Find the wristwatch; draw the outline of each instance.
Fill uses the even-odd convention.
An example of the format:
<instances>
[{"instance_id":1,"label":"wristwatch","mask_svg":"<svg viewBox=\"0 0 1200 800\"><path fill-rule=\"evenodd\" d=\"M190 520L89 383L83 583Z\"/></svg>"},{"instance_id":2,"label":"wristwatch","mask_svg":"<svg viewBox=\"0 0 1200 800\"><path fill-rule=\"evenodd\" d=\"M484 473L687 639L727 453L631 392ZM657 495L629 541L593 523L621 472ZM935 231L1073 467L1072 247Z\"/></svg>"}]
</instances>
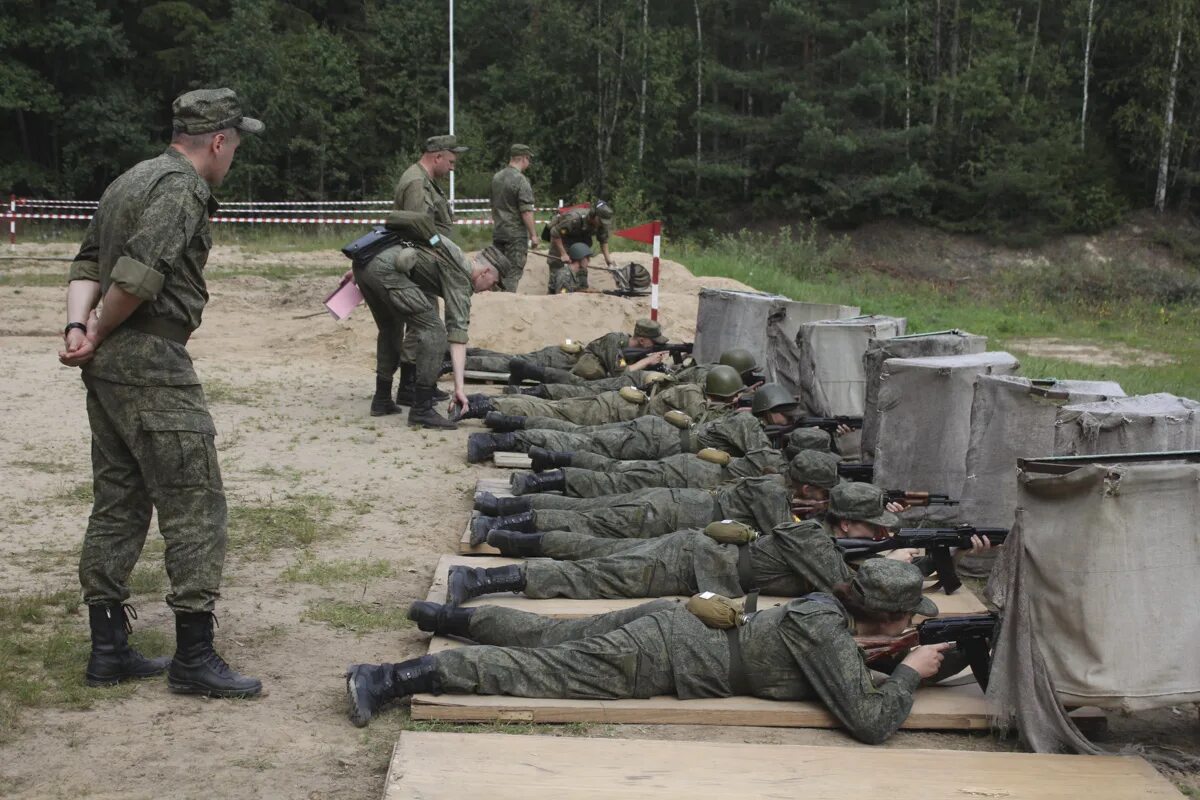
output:
<instances>
[{"instance_id":1,"label":"wristwatch","mask_svg":"<svg viewBox=\"0 0 1200 800\"><path fill-rule=\"evenodd\" d=\"M78 329L86 333L87 329L85 323L75 322L70 322L65 327L63 331L63 337L67 336L72 329Z\"/></svg>"}]
</instances>

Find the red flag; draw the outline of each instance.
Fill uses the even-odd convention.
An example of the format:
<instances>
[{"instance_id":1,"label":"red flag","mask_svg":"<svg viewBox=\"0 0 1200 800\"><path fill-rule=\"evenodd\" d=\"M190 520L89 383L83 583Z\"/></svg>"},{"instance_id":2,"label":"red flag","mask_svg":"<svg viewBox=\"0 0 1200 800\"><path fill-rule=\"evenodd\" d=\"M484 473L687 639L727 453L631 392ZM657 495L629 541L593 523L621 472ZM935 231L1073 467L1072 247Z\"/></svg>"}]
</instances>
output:
<instances>
[{"instance_id":1,"label":"red flag","mask_svg":"<svg viewBox=\"0 0 1200 800\"><path fill-rule=\"evenodd\" d=\"M648 223L614 232L617 236L636 241L652 244L654 236L661 234L661 222L656 220Z\"/></svg>"}]
</instances>

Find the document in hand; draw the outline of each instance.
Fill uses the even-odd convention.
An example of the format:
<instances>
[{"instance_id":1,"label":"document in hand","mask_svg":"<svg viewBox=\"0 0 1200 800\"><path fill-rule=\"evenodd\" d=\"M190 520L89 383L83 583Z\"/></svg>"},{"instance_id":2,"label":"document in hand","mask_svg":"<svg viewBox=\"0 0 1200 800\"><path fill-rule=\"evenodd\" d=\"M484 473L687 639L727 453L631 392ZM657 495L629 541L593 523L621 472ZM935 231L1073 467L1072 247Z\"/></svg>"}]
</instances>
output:
<instances>
[{"instance_id":1,"label":"document in hand","mask_svg":"<svg viewBox=\"0 0 1200 800\"><path fill-rule=\"evenodd\" d=\"M350 314L363 300L363 295L351 277L347 276L340 284L337 289L324 300L324 305L335 319L342 320L346 319Z\"/></svg>"}]
</instances>

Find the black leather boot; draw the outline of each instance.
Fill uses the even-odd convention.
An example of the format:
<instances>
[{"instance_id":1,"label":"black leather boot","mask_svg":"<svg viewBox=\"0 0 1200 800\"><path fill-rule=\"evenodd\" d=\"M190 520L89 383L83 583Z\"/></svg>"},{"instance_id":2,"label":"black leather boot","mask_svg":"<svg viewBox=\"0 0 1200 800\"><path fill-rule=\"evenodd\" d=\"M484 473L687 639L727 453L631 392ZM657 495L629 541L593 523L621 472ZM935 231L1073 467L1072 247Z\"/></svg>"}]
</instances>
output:
<instances>
[{"instance_id":1,"label":"black leather boot","mask_svg":"<svg viewBox=\"0 0 1200 800\"><path fill-rule=\"evenodd\" d=\"M152 677L163 673L172 661L169 656L147 659L129 645L127 636L132 630L130 619L137 619L136 611L130 606L118 603L88 605L92 648L85 672L85 679L89 686L111 686L125 680Z\"/></svg>"},{"instance_id":2,"label":"black leather boot","mask_svg":"<svg viewBox=\"0 0 1200 800\"><path fill-rule=\"evenodd\" d=\"M509 591L520 592L526 587L523 566L516 564L490 568L481 568L462 565L451 566L448 573L447 596L447 606L457 606L473 598L486 594Z\"/></svg>"},{"instance_id":3,"label":"black leather boot","mask_svg":"<svg viewBox=\"0 0 1200 800\"><path fill-rule=\"evenodd\" d=\"M523 430L526 428L526 417L518 415L506 415L496 411L490 411L484 417L484 424L489 428L495 432L509 432Z\"/></svg>"},{"instance_id":4,"label":"black leather boot","mask_svg":"<svg viewBox=\"0 0 1200 800\"><path fill-rule=\"evenodd\" d=\"M532 445L527 451L532 463L531 469L535 472L541 472L552 469L571 466L573 453L568 451L554 451Z\"/></svg>"},{"instance_id":5,"label":"black leather boot","mask_svg":"<svg viewBox=\"0 0 1200 800\"><path fill-rule=\"evenodd\" d=\"M545 378L545 369L541 366L518 358L510 359L509 366L509 375L508 384L513 385L519 384L525 380L543 382Z\"/></svg>"},{"instance_id":6,"label":"black leather boot","mask_svg":"<svg viewBox=\"0 0 1200 800\"><path fill-rule=\"evenodd\" d=\"M487 543L501 551L502 555L510 557L540 557L544 555L542 547L543 533L539 532L533 533L494 529L487 536Z\"/></svg>"},{"instance_id":7,"label":"black leather boot","mask_svg":"<svg viewBox=\"0 0 1200 800\"><path fill-rule=\"evenodd\" d=\"M399 383L395 400L396 404L403 406L411 406L415 398L415 377L416 369L415 364L402 362L399 366Z\"/></svg>"},{"instance_id":8,"label":"black leather boot","mask_svg":"<svg viewBox=\"0 0 1200 800\"><path fill-rule=\"evenodd\" d=\"M468 401L468 405L466 409L460 409L456 419L469 419L476 418L481 419L485 417L488 412L495 411L495 407L491 397L483 394L472 394L467 396Z\"/></svg>"},{"instance_id":9,"label":"black leather boot","mask_svg":"<svg viewBox=\"0 0 1200 800\"><path fill-rule=\"evenodd\" d=\"M452 430L457 429L456 423L447 419L439 414L434 408L433 387L418 385L414 391L415 395L408 416L407 423L411 426L420 426L433 429L445 429Z\"/></svg>"},{"instance_id":10,"label":"black leather boot","mask_svg":"<svg viewBox=\"0 0 1200 800\"><path fill-rule=\"evenodd\" d=\"M469 624L475 609L468 609L424 601L417 601L410 605L407 615L408 619L415 622L421 631L469 639Z\"/></svg>"},{"instance_id":11,"label":"black leather boot","mask_svg":"<svg viewBox=\"0 0 1200 800\"><path fill-rule=\"evenodd\" d=\"M387 703L417 693L441 694L440 682L437 676L435 656L427 655L400 663L375 665L363 664L350 665L345 674L350 709L349 714L350 721L357 727L365 727L372 717Z\"/></svg>"},{"instance_id":12,"label":"black leather boot","mask_svg":"<svg viewBox=\"0 0 1200 800\"><path fill-rule=\"evenodd\" d=\"M488 492L481 492L474 496L474 508L481 514L491 516L504 516L517 514L532 510L531 499L521 497L499 497Z\"/></svg>"},{"instance_id":13,"label":"black leather boot","mask_svg":"<svg viewBox=\"0 0 1200 800\"><path fill-rule=\"evenodd\" d=\"M474 517L471 522L470 546L477 546L485 542L489 532L496 529L530 532L535 530L534 511L529 511L513 515L496 517L481 515Z\"/></svg>"},{"instance_id":14,"label":"black leather boot","mask_svg":"<svg viewBox=\"0 0 1200 800\"><path fill-rule=\"evenodd\" d=\"M399 413L403 410L392 399L391 391L392 379L377 376L375 394L371 403L370 416L380 416Z\"/></svg>"},{"instance_id":15,"label":"black leather boot","mask_svg":"<svg viewBox=\"0 0 1200 800\"><path fill-rule=\"evenodd\" d=\"M519 451L519 443L513 433L473 433L468 436L467 459L469 463L481 463L492 457L496 451Z\"/></svg>"},{"instance_id":16,"label":"black leather boot","mask_svg":"<svg viewBox=\"0 0 1200 800\"><path fill-rule=\"evenodd\" d=\"M168 688L176 693L199 694L215 697L252 697L261 694L263 684L257 679L242 675L232 670L215 650L213 645L214 615L209 612L176 612L177 649L168 671Z\"/></svg>"},{"instance_id":17,"label":"black leather boot","mask_svg":"<svg viewBox=\"0 0 1200 800\"><path fill-rule=\"evenodd\" d=\"M510 478L511 491L514 496L546 492L561 491L565 490L565 474L561 468L540 473L536 472L514 472Z\"/></svg>"}]
</instances>

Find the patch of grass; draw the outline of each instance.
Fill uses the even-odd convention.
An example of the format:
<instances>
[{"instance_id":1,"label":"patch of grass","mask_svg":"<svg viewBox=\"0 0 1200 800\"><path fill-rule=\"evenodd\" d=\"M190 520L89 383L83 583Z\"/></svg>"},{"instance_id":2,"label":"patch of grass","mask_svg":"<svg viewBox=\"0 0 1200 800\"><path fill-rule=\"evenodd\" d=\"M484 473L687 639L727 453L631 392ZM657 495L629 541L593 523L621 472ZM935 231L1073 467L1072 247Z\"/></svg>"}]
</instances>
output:
<instances>
[{"instance_id":1,"label":"patch of grass","mask_svg":"<svg viewBox=\"0 0 1200 800\"><path fill-rule=\"evenodd\" d=\"M58 474L76 471L76 466L60 461L26 460L19 460L10 462L12 467L50 474Z\"/></svg>"},{"instance_id":2,"label":"patch of grass","mask_svg":"<svg viewBox=\"0 0 1200 800\"><path fill-rule=\"evenodd\" d=\"M278 467L274 465L262 465L249 471L267 478L276 478L284 480L290 483L298 483L303 476L304 472L292 467Z\"/></svg>"},{"instance_id":3,"label":"patch of grass","mask_svg":"<svg viewBox=\"0 0 1200 800\"><path fill-rule=\"evenodd\" d=\"M298 278L319 277L340 277L349 265L348 261L333 267L319 267L273 263L265 264L249 264L237 266L224 266L206 271L206 278L258 277L273 281L290 281ZM345 241L337 247L344 246Z\"/></svg>"},{"instance_id":4,"label":"patch of grass","mask_svg":"<svg viewBox=\"0 0 1200 800\"><path fill-rule=\"evenodd\" d=\"M343 529L329 520L335 505L329 496L314 494L287 495L278 501L232 506L229 511L229 550L240 553L244 557L265 557L276 549L302 547L339 536Z\"/></svg>"},{"instance_id":5,"label":"patch of grass","mask_svg":"<svg viewBox=\"0 0 1200 800\"><path fill-rule=\"evenodd\" d=\"M207 380L203 387L206 400L211 403L219 403L241 405L251 405L261 399L261 393L249 387L238 386L219 380Z\"/></svg>"},{"instance_id":6,"label":"patch of grass","mask_svg":"<svg viewBox=\"0 0 1200 800\"><path fill-rule=\"evenodd\" d=\"M66 487L54 495L50 500L51 504L66 504L91 505L94 499L92 482L88 481Z\"/></svg>"},{"instance_id":7,"label":"patch of grass","mask_svg":"<svg viewBox=\"0 0 1200 800\"><path fill-rule=\"evenodd\" d=\"M45 272L0 272L0 286L48 287L57 287L66 286L65 269L63 273Z\"/></svg>"},{"instance_id":8,"label":"patch of grass","mask_svg":"<svg viewBox=\"0 0 1200 800\"><path fill-rule=\"evenodd\" d=\"M168 583L164 565L156 562L147 563L143 561L135 567L128 582L129 591L134 595L161 595L166 590Z\"/></svg>"},{"instance_id":9,"label":"patch of grass","mask_svg":"<svg viewBox=\"0 0 1200 800\"><path fill-rule=\"evenodd\" d=\"M406 618L406 609L398 606L384 606L380 604L366 603L357 604L330 600L310 602L303 616L305 620L328 623L334 628L362 633L380 631L394 631L412 627L413 623Z\"/></svg>"},{"instance_id":10,"label":"patch of grass","mask_svg":"<svg viewBox=\"0 0 1200 800\"><path fill-rule=\"evenodd\" d=\"M302 561L287 568L280 576L283 581L305 583L326 586L345 583L357 583L376 579L394 577L397 573L395 566L386 560L341 560L339 561Z\"/></svg>"}]
</instances>

